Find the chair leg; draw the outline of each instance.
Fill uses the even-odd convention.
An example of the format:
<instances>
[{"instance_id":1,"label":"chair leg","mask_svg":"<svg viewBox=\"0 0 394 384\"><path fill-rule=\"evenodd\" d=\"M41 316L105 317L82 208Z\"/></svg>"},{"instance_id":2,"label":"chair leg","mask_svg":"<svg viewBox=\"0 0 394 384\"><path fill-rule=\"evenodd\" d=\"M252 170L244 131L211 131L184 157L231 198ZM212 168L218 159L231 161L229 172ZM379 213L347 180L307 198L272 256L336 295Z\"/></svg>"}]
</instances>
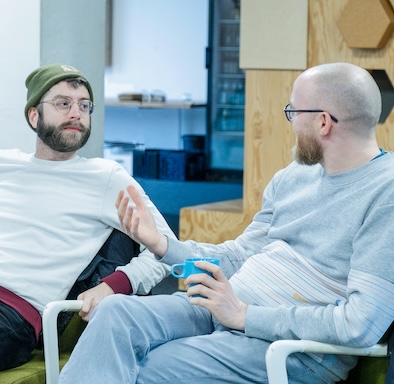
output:
<instances>
[{"instance_id":1,"label":"chair leg","mask_svg":"<svg viewBox=\"0 0 394 384\"><path fill-rule=\"evenodd\" d=\"M48 303L43 312L43 331L44 353L46 372L46 384L57 384L59 376L59 354L58 343L57 320L59 313L63 311L71 311L78 312L81 308L84 301L78 300L65 300L61 301L56 301Z\"/></svg>"}]
</instances>

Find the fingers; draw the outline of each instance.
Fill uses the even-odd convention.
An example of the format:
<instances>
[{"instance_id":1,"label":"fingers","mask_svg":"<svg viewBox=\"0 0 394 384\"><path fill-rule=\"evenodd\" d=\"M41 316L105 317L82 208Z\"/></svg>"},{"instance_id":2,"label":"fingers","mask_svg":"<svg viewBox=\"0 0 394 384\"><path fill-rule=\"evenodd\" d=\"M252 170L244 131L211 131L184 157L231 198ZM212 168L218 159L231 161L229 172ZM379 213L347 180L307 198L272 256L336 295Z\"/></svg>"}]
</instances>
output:
<instances>
[{"instance_id":1,"label":"fingers","mask_svg":"<svg viewBox=\"0 0 394 384\"><path fill-rule=\"evenodd\" d=\"M209 299L214 293L222 290L224 286L228 283L228 279L225 276L222 270L218 265L205 261L196 261L195 266L206 271L211 273L212 276L208 274L204 273L198 273L189 275L185 280L185 284L190 285L187 292L188 296L193 296L197 294ZM193 297L193 304L197 304L194 299Z\"/></svg>"},{"instance_id":2,"label":"fingers","mask_svg":"<svg viewBox=\"0 0 394 384\"><path fill-rule=\"evenodd\" d=\"M207 271L210 272L217 281L225 281L227 280L222 270L218 265L211 263L207 261L195 261L195 266L199 268Z\"/></svg>"},{"instance_id":3,"label":"fingers","mask_svg":"<svg viewBox=\"0 0 394 384\"><path fill-rule=\"evenodd\" d=\"M118 194L115 204L116 208L118 209L124 196L124 191L122 188Z\"/></svg>"},{"instance_id":4,"label":"fingers","mask_svg":"<svg viewBox=\"0 0 394 384\"><path fill-rule=\"evenodd\" d=\"M131 199L127 196L124 196L124 192L123 190L119 192L118 197L115 204L117 208L117 212L119 220L122 226L125 221L125 218L129 201Z\"/></svg>"},{"instance_id":5,"label":"fingers","mask_svg":"<svg viewBox=\"0 0 394 384\"><path fill-rule=\"evenodd\" d=\"M189 286L188 291L188 295L193 295L195 294L194 289L197 287L203 286L208 288L210 289L214 289L217 285L217 280L216 280L211 276L207 274L202 273L200 274L195 274L191 275L185 279L184 283Z\"/></svg>"},{"instance_id":6,"label":"fingers","mask_svg":"<svg viewBox=\"0 0 394 384\"><path fill-rule=\"evenodd\" d=\"M87 322L89 320L90 314L94 307L93 304L93 298L90 294L89 292L90 290L83 292L79 294L77 298L78 300L82 300L83 302L82 306L78 314L83 320Z\"/></svg>"},{"instance_id":7,"label":"fingers","mask_svg":"<svg viewBox=\"0 0 394 384\"><path fill-rule=\"evenodd\" d=\"M215 296L215 291L202 283L198 284L196 284L189 287L187 291L187 296L191 297L191 304L194 304L204 306L204 301L208 300L212 300L213 296L214 294Z\"/></svg>"},{"instance_id":8,"label":"fingers","mask_svg":"<svg viewBox=\"0 0 394 384\"><path fill-rule=\"evenodd\" d=\"M123 228L126 232L127 234L133 238L133 227L135 228L136 223L138 226L138 218L134 216L134 208L130 206L125 206L124 209L120 215L118 214L119 215L119 219Z\"/></svg>"},{"instance_id":9,"label":"fingers","mask_svg":"<svg viewBox=\"0 0 394 384\"><path fill-rule=\"evenodd\" d=\"M134 203L137 210L143 210L147 208L141 196L135 187L130 184L127 188L128 195L130 196L126 196L124 190L121 190L118 194L115 204L119 220L122 226L126 231L126 233L130 234L133 215L134 209L129 205L130 197ZM138 225L138 222L134 223ZM137 218L134 219L138 221Z\"/></svg>"},{"instance_id":10,"label":"fingers","mask_svg":"<svg viewBox=\"0 0 394 384\"><path fill-rule=\"evenodd\" d=\"M128 187L127 185L127 190L131 198L135 204L138 210L141 210L146 208L146 206L140 194L134 186L130 185Z\"/></svg>"},{"instance_id":11,"label":"fingers","mask_svg":"<svg viewBox=\"0 0 394 384\"><path fill-rule=\"evenodd\" d=\"M92 312L97 305L106 297L115 293L113 290L106 282L102 282L96 286L85 291L78 295L77 299L83 301L82 307L80 311L79 310L79 315L83 320L88 321Z\"/></svg>"},{"instance_id":12,"label":"fingers","mask_svg":"<svg viewBox=\"0 0 394 384\"><path fill-rule=\"evenodd\" d=\"M91 309L91 301L89 300L84 300L83 303L81 310L78 313L78 314L83 320L87 322L89 320ZM83 299L79 297L78 297L78 299Z\"/></svg>"}]
</instances>

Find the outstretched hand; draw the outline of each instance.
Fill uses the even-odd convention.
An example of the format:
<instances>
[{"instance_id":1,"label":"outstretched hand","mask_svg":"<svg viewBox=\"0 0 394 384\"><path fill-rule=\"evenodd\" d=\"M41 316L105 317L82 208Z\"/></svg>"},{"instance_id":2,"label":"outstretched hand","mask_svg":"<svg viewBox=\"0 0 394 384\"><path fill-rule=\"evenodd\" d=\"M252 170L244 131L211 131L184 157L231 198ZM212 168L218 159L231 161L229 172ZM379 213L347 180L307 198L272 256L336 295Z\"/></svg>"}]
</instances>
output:
<instances>
[{"instance_id":1,"label":"outstretched hand","mask_svg":"<svg viewBox=\"0 0 394 384\"><path fill-rule=\"evenodd\" d=\"M119 193L115 204L117 208L119 220L122 228L127 235L137 242L144 245L153 253L159 256L163 256L167 251L167 237L160 233L159 233L153 216L149 209L145 204L140 194L134 186L127 186L128 197L122 189ZM130 199L130 197L136 206L129 205Z\"/></svg>"}]
</instances>

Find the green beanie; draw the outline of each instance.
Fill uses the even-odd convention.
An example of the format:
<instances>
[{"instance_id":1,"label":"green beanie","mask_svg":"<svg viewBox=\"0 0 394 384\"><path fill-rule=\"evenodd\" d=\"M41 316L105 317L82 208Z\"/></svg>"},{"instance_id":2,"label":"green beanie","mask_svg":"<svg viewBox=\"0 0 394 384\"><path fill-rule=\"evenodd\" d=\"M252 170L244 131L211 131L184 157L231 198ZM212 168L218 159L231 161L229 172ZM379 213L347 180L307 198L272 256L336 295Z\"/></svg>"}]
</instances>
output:
<instances>
[{"instance_id":1,"label":"green beanie","mask_svg":"<svg viewBox=\"0 0 394 384\"><path fill-rule=\"evenodd\" d=\"M73 78L81 78L86 81L86 85L89 93L91 101L93 101L93 94L92 89L82 72L72 66L60 64L52 64L43 66L33 71L27 78L25 84L27 88L27 103L25 107L25 117L29 125L33 128L29 122L28 113L29 109L37 105L44 94L54 85L66 79Z\"/></svg>"}]
</instances>

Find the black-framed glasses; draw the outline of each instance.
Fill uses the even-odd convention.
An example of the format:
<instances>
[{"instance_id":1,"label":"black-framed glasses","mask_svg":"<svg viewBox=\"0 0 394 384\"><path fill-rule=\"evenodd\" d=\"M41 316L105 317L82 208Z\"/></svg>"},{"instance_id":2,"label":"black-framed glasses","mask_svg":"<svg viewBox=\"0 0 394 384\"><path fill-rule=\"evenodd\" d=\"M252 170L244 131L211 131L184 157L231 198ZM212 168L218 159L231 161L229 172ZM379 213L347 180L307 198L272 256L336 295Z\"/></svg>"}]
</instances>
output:
<instances>
[{"instance_id":1,"label":"black-framed glasses","mask_svg":"<svg viewBox=\"0 0 394 384\"><path fill-rule=\"evenodd\" d=\"M78 105L81 115L91 115L93 112L95 104L91 101L86 99L75 101L68 97L55 97L54 99L40 102L38 104L44 103L48 103L53 105L58 112L65 115L65 114L69 113L74 103Z\"/></svg>"},{"instance_id":2,"label":"black-framed glasses","mask_svg":"<svg viewBox=\"0 0 394 384\"><path fill-rule=\"evenodd\" d=\"M292 122L299 112L310 113L316 113L327 112L323 110L304 110L294 109L290 109L291 105L289 102L284 108L284 112L286 117L289 122ZM329 114L329 115L334 122L338 123L338 119L333 116L334 115Z\"/></svg>"}]
</instances>

